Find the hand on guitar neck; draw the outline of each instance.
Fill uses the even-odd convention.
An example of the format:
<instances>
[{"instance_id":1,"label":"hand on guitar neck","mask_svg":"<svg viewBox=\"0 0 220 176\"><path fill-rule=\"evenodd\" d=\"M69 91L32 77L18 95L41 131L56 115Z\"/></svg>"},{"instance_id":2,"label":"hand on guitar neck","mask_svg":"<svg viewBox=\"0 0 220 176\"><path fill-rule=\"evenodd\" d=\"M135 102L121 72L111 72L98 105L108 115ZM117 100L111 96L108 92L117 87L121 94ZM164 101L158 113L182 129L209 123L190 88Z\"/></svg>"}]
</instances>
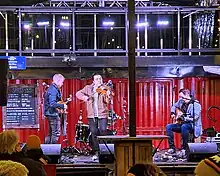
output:
<instances>
[{"instance_id":1,"label":"hand on guitar neck","mask_svg":"<svg viewBox=\"0 0 220 176\"><path fill-rule=\"evenodd\" d=\"M68 98L67 97L66 101L64 101L62 100L56 103L60 104L64 104L64 109L61 109L57 108L57 112L60 114L67 114L68 112L67 111L67 107L68 103L72 101L72 95L70 94Z\"/></svg>"}]
</instances>

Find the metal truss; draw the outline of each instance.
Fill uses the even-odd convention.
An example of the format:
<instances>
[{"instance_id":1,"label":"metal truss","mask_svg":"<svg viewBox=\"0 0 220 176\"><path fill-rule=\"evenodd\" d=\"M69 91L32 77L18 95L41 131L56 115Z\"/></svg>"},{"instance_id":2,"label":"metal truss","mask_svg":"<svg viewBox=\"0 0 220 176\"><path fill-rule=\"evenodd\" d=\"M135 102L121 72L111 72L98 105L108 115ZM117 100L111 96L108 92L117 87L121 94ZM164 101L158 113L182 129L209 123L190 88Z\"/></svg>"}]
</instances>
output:
<instances>
[{"instance_id":1,"label":"metal truss","mask_svg":"<svg viewBox=\"0 0 220 176\"><path fill-rule=\"evenodd\" d=\"M40 67L38 68L49 67L66 67L67 65L72 67L79 68L79 67L90 68L94 67L101 68L124 68L128 67L128 57L126 56L76 56L74 60L64 61L62 56L49 57L43 56L37 56L35 57L27 56L27 64L29 68L33 68ZM220 66L220 61L219 63L220 58L217 56L190 56L192 57L184 56L137 56L136 59L136 67L142 68L146 67L165 66L173 66L171 67L180 66Z\"/></svg>"},{"instance_id":2,"label":"metal truss","mask_svg":"<svg viewBox=\"0 0 220 176\"><path fill-rule=\"evenodd\" d=\"M75 13L90 14L103 13L114 14L118 14L127 13L127 7L98 7L94 6L88 7L89 6L79 7L71 7L62 5L58 6L45 6L44 4L40 3L32 6L1 6L0 16L4 17L4 15L1 15L7 12L22 13L39 14L43 13L60 14L71 14ZM169 13L170 14L180 12L183 14L194 13L209 11L219 11L220 9L220 8L214 7L190 7L170 6L137 6L135 10L136 15L137 14L161 14L165 13L165 14Z\"/></svg>"},{"instance_id":3,"label":"metal truss","mask_svg":"<svg viewBox=\"0 0 220 176\"><path fill-rule=\"evenodd\" d=\"M79 7L118 7L122 8L123 7L127 7L127 0L62 0L64 1L58 0L50 0L50 6L54 6L54 5L59 7L62 6L67 6L72 7L70 6ZM135 6L138 7L155 6L157 6L168 5L161 2L156 2L149 0L136 0L135 2Z\"/></svg>"},{"instance_id":4,"label":"metal truss","mask_svg":"<svg viewBox=\"0 0 220 176\"><path fill-rule=\"evenodd\" d=\"M61 61L65 55L71 55L72 52L77 57L84 57L86 54L97 57L101 54L105 53L106 55L109 54L109 57L115 57L111 55L127 56L128 52L128 41L127 37L128 29L129 28L125 27L125 49L97 49L97 42L94 42L94 49L76 49L75 28L75 21L72 21L73 26L72 33L72 49L56 49L55 42L55 33L56 32L52 32L52 45L50 49L37 49L30 47L33 49L23 50L22 47L22 17L22 13L38 14L45 13L52 15L55 20L55 14L71 14L74 20L76 14L93 14L95 20L98 13L125 14L125 19L127 22L127 0L121 0L118 1L114 0L78 0L72 1L68 0L64 1L56 0L51 0L50 3L39 3L32 6L2 6L1 9L0 18L5 18L5 24L6 28L5 33L5 49L0 49L0 53L6 53L6 55L14 54L18 55L33 56L34 59L36 54L42 54L42 57L47 56L53 59L55 57L61 55L60 57ZM156 53L162 56L164 52L164 56L169 54L174 55L189 54L190 56L194 54L204 55L205 52L208 55L214 54L219 54L219 48L206 48L200 47L194 49L190 43L188 48L183 48L181 45L181 36L180 27L181 15L184 14L183 18L187 18L192 19L192 14L201 12L203 13L212 12L220 10L220 8L214 7L191 7L169 6L162 4L155 3L151 1L143 0L136 0L136 7L135 11L137 15L142 14L150 14L171 13L175 14L178 20L177 29L180 32L177 32L177 41L178 41L176 49L165 49L162 47L159 49L149 49L147 46L147 34L145 31L145 44L146 48L142 49L138 45L136 51L138 56L143 53L146 56L151 55L151 53ZM8 12L18 13L18 17L19 41L17 50L13 49L9 49L8 30ZM97 41L97 34L96 30L94 30L94 41ZM192 34L190 33L189 37L189 41L192 41ZM189 29L192 29L192 21L189 24ZM53 31L55 30L55 23L53 23L52 26ZM94 24L94 29L97 27L95 22ZM145 28L146 32L148 30ZM214 62L209 63L213 64Z\"/></svg>"}]
</instances>

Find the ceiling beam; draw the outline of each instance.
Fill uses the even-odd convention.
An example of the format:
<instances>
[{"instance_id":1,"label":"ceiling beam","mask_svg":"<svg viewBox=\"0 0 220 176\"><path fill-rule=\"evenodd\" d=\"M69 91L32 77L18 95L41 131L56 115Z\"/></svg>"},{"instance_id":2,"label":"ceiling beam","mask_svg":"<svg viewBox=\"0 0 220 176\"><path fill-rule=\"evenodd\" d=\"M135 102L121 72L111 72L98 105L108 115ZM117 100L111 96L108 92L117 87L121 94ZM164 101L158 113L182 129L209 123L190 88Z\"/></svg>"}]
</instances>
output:
<instances>
[{"instance_id":1,"label":"ceiling beam","mask_svg":"<svg viewBox=\"0 0 220 176\"><path fill-rule=\"evenodd\" d=\"M77 68L81 67L90 68L90 67L95 68L127 68L128 66L128 58L125 56L80 56L72 57L68 60L61 56L59 57L47 57L42 56L38 57L27 57L27 68L46 68L73 67ZM219 66L220 64L220 56L216 55L218 56L146 56L142 56L136 57L136 67L140 67L141 68L145 67L160 66L196 66Z\"/></svg>"}]
</instances>

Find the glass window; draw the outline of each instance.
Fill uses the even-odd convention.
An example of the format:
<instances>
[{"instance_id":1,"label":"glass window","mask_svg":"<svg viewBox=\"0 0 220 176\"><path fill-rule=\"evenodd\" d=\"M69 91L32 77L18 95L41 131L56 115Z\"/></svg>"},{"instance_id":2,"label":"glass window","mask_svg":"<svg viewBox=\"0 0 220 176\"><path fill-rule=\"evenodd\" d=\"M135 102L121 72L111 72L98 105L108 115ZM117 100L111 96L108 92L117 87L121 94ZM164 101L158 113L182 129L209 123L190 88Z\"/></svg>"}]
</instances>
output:
<instances>
[{"instance_id":1,"label":"glass window","mask_svg":"<svg viewBox=\"0 0 220 176\"><path fill-rule=\"evenodd\" d=\"M0 49L5 49L5 22L4 18L0 17Z\"/></svg>"},{"instance_id":2,"label":"glass window","mask_svg":"<svg viewBox=\"0 0 220 176\"><path fill-rule=\"evenodd\" d=\"M33 15L25 14L23 12L22 17L22 25L21 23L22 31L22 50L26 50L30 49L29 50L33 48L33 28L34 30L33 21Z\"/></svg>"},{"instance_id":3,"label":"glass window","mask_svg":"<svg viewBox=\"0 0 220 176\"><path fill-rule=\"evenodd\" d=\"M55 39L55 48L58 49L72 49L72 15L57 15L55 16L56 22Z\"/></svg>"},{"instance_id":4,"label":"glass window","mask_svg":"<svg viewBox=\"0 0 220 176\"><path fill-rule=\"evenodd\" d=\"M19 40L19 35L18 22L19 20L17 15L12 12L8 13L8 31L9 45L9 49L16 49L18 50L19 48L19 44L18 46L19 41L18 38Z\"/></svg>"},{"instance_id":5,"label":"glass window","mask_svg":"<svg viewBox=\"0 0 220 176\"><path fill-rule=\"evenodd\" d=\"M125 15L123 14L98 14L97 17L97 48L100 49L125 49Z\"/></svg>"},{"instance_id":6,"label":"glass window","mask_svg":"<svg viewBox=\"0 0 220 176\"><path fill-rule=\"evenodd\" d=\"M137 28L139 29L140 41L140 48L145 48L145 31L147 34L147 48L153 49L157 48L157 49L161 48L161 38L163 41L163 48L173 48L174 46L175 34L176 36L175 27L174 29L175 22L174 20L175 16L173 15L165 15L163 14L157 15L141 14L139 18L139 22L137 24Z\"/></svg>"},{"instance_id":7,"label":"glass window","mask_svg":"<svg viewBox=\"0 0 220 176\"><path fill-rule=\"evenodd\" d=\"M83 14L78 14L76 15L75 26L76 26L75 35L76 45L76 49L94 49L94 16L93 14L89 15Z\"/></svg>"},{"instance_id":8,"label":"glass window","mask_svg":"<svg viewBox=\"0 0 220 176\"><path fill-rule=\"evenodd\" d=\"M22 43L23 49L32 49L30 48L37 49L51 49L52 47L52 16L50 15L44 15L40 14L38 15L26 14L22 14Z\"/></svg>"}]
</instances>

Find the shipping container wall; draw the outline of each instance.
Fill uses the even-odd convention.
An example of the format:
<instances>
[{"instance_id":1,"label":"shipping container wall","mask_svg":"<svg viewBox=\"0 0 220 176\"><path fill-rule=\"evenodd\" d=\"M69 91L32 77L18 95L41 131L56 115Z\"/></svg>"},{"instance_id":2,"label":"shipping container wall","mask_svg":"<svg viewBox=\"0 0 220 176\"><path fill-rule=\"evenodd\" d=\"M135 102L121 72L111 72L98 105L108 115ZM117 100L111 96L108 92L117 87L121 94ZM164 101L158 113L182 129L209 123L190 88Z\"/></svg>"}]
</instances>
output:
<instances>
[{"instance_id":1,"label":"shipping container wall","mask_svg":"<svg viewBox=\"0 0 220 176\"><path fill-rule=\"evenodd\" d=\"M206 128L214 126L220 132L220 121L214 122L208 118L207 113L208 108L212 106L220 107L220 78L184 78L182 79L147 79L137 80L136 89L136 107L137 111L136 115L137 125L137 134L151 134L155 135L160 134L166 134L165 131L166 124L171 123L170 114L170 109L172 105L178 98L178 90L183 87L191 89L194 97L199 100L202 106L202 115L203 127ZM67 136L60 136L60 142L63 146L68 145L74 145L75 143L76 125L80 115L80 110L82 111L83 121L86 125L87 123L85 105L82 101L78 100L75 96L76 92L86 85L91 83L91 80L66 79L62 90L64 99L72 94L73 98L68 107L67 122L68 120ZM114 106L114 110L117 115L117 119L108 127L117 131L117 134L128 134L128 120L129 122L128 101L129 92L128 89L128 79L111 79L114 85L114 90L115 94L113 102ZM48 130L47 122L43 114L43 95L45 88L43 82L50 84L52 80L10 80L10 84L20 84L31 85L35 84L39 89L39 117L40 129L16 129L19 135L21 142L25 142L27 138L30 134L35 134L39 135L43 143ZM212 108L209 113L210 117L217 119L219 118L219 110ZM168 144L165 139L160 146L161 149L168 148ZM175 135L176 137L175 141L177 146L180 147L180 135ZM1 131L5 129L2 128L2 110L0 107L0 123ZM154 141L155 146L159 144L159 141Z\"/></svg>"}]
</instances>

